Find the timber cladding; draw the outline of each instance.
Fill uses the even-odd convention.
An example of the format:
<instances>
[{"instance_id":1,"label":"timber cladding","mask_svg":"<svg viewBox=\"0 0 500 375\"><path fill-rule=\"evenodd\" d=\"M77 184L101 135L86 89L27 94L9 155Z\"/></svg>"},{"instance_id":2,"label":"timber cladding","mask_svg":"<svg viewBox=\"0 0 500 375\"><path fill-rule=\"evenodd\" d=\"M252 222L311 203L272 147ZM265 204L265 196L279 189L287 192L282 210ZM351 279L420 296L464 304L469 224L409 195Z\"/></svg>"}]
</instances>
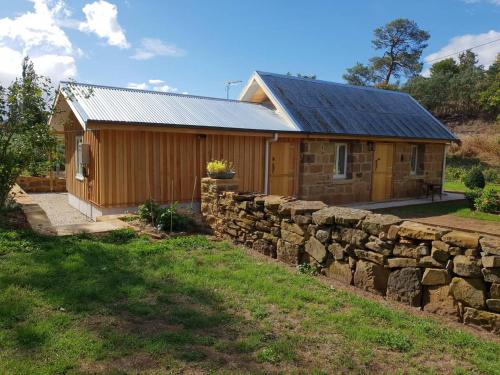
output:
<instances>
[{"instance_id":1,"label":"timber cladding","mask_svg":"<svg viewBox=\"0 0 500 375\"><path fill-rule=\"evenodd\" d=\"M127 207L136 206L151 198L161 203L167 203L173 201L186 202L192 199L200 201L200 181L206 174L206 163L213 159L223 159L233 162L241 188L250 191L262 191L264 182L263 172L264 166L265 138L220 134L194 134L132 130L118 130L104 129L85 132L84 142L91 144L91 163L89 167L89 177L84 183L72 177L67 190L82 199L89 200L101 207ZM75 169L74 160L75 147L74 134L66 138L67 149L68 175L74 176Z\"/></svg>"}]
</instances>

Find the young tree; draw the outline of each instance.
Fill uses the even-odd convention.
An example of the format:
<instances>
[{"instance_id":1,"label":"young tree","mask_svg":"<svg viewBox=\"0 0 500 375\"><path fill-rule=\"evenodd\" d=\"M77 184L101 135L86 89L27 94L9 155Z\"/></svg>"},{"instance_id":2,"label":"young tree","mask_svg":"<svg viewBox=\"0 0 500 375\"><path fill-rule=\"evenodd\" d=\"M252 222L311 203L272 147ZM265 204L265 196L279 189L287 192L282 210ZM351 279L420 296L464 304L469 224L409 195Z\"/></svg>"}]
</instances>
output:
<instances>
[{"instance_id":1,"label":"young tree","mask_svg":"<svg viewBox=\"0 0 500 375\"><path fill-rule=\"evenodd\" d=\"M427 41L430 37L429 33L419 28L415 21L404 19L396 19L383 26L374 30L374 38L372 42L373 47L377 50L383 51L382 56L375 56L370 59L368 65L358 63L353 67L348 69L346 74L343 77L348 83L356 85L363 85L374 84L381 87L386 87L391 86L391 79L398 79L402 76L408 78L417 75L421 72L423 64L420 60L423 51L427 46Z\"/></svg>"},{"instance_id":2,"label":"young tree","mask_svg":"<svg viewBox=\"0 0 500 375\"><path fill-rule=\"evenodd\" d=\"M7 90L0 86L0 209L4 208L10 191L16 180L23 171L30 168L33 164L47 159L50 151L56 145L55 137L51 134L48 123L50 112L50 107L48 103L52 103L53 95L49 79L36 74L32 63L27 57L23 60L21 77L16 79Z\"/></svg>"}]
</instances>

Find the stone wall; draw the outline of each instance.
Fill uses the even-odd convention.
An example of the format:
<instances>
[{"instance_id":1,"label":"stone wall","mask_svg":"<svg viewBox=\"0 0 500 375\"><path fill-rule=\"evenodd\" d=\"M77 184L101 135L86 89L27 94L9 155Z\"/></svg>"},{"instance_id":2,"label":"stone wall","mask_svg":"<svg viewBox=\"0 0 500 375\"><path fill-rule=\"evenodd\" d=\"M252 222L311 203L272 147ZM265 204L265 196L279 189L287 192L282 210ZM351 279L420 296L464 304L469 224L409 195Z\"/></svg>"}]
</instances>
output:
<instances>
[{"instance_id":1,"label":"stone wall","mask_svg":"<svg viewBox=\"0 0 500 375\"><path fill-rule=\"evenodd\" d=\"M328 204L341 204L355 202L366 202L371 201L371 194L373 159L373 151L369 151L368 141L346 141L348 147L347 178L342 180L334 180L333 175L335 160L334 140L312 140L301 141L300 164L299 197L306 200L319 199ZM440 144L425 144L422 175L416 176L411 176L410 169L411 143L394 143L395 147L394 153L392 198L399 198L416 197L423 194L423 183L441 183L444 145Z\"/></svg>"},{"instance_id":2,"label":"stone wall","mask_svg":"<svg viewBox=\"0 0 500 375\"><path fill-rule=\"evenodd\" d=\"M237 181L204 178L202 182L202 213L216 235L229 239L286 263L294 265L308 263L326 276L336 280L436 314L453 315L465 323L480 325L493 332L500 334L500 238L488 237L405 221L396 216L375 214L368 211L329 206L320 201L302 201L290 197L270 196L253 193L237 193Z\"/></svg>"},{"instance_id":3,"label":"stone wall","mask_svg":"<svg viewBox=\"0 0 500 375\"><path fill-rule=\"evenodd\" d=\"M60 192L66 192L66 178L55 177L53 178L52 187L51 186L50 178L48 177L21 176L15 181L25 192L30 193L30 192L37 193Z\"/></svg>"}]
</instances>

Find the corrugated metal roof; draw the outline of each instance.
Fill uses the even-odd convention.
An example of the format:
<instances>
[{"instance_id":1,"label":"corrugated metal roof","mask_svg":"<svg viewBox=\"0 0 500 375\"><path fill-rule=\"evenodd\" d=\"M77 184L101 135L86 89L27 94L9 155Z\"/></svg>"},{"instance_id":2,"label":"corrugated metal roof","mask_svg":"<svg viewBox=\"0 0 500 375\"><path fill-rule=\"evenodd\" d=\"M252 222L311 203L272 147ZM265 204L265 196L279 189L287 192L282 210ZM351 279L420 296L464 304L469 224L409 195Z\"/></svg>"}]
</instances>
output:
<instances>
[{"instance_id":1,"label":"corrugated metal roof","mask_svg":"<svg viewBox=\"0 0 500 375\"><path fill-rule=\"evenodd\" d=\"M393 91L335 83L264 72L256 72L274 96L291 116L302 132L355 135L437 139L446 140L456 140L457 138L441 123L408 94Z\"/></svg>"},{"instance_id":2,"label":"corrugated metal roof","mask_svg":"<svg viewBox=\"0 0 500 375\"><path fill-rule=\"evenodd\" d=\"M111 87L87 84L62 82L61 86L65 95L70 97L70 104L78 114L83 122L92 121L178 126L226 128L240 130L281 131L291 132L299 130L290 125L275 112L261 105L252 103L214 98L141 90ZM70 96L66 93L70 91Z\"/></svg>"}]
</instances>

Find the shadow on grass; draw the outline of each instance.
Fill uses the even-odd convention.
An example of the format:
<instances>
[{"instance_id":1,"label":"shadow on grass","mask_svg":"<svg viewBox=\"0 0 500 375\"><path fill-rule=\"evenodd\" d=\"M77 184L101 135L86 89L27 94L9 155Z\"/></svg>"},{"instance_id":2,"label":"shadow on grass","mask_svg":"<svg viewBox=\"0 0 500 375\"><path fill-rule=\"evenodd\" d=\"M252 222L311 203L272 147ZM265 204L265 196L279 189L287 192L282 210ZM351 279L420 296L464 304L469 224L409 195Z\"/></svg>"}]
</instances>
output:
<instances>
[{"instance_id":1,"label":"shadow on grass","mask_svg":"<svg viewBox=\"0 0 500 375\"><path fill-rule=\"evenodd\" d=\"M186 253L198 247L209 246L206 240L189 239L151 244L144 238L117 245L85 236L62 238L45 238L29 232L0 232L0 348L15 348L10 367L22 372L37 368L37 361L44 359L47 373L74 368L87 372L105 372L118 370L175 367L179 365L197 368L201 362L210 364L211 368L225 365L229 362L240 369L263 371L261 364L249 357L263 338L255 336L258 327L226 308L220 296L212 290L197 287L184 276L182 281L175 274L182 271L189 275L190 269L172 271L179 249L183 249ZM49 354L62 347L65 351L54 358ZM231 342L240 343L241 347L232 347Z\"/></svg>"}]
</instances>

